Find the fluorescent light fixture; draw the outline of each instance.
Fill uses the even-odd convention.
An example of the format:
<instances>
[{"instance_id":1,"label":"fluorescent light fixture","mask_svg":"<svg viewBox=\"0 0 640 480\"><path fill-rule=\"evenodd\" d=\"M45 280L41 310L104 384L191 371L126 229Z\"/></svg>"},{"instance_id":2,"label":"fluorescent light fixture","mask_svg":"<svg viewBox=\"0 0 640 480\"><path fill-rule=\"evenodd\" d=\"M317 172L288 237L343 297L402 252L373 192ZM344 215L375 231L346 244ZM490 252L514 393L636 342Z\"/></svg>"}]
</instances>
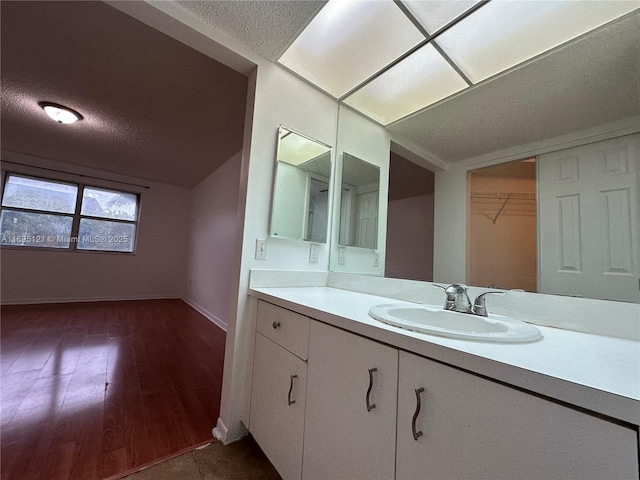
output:
<instances>
[{"instance_id":1,"label":"fluorescent light fixture","mask_svg":"<svg viewBox=\"0 0 640 480\"><path fill-rule=\"evenodd\" d=\"M430 35L432 35L473 6L479 2L479 0L433 0L429 1L419 0L403 0L402 2Z\"/></svg>"},{"instance_id":2,"label":"fluorescent light fixture","mask_svg":"<svg viewBox=\"0 0 640 480\"><path fill-rule=\"evenodd\" d=\"M424 40L424 37L408 18L392 0L363 1L359 0L330 0L281 57L278 62L335 97L339 98L366 80Z\"/></svg>"},{"instance_id":3,"label":"fluorescent light fixture","mask_svg":"<svg viewBox=\"0 0 640 480\"><path fill-rule=\"evenodd\" d=\"M39 102L39 106L43 109L50 118L59 123L64 124L70 124L82 119L83 119L81 114L69 108L62 105L50 102Z\"/></svg>"},{"instance_id":4,"label":"fluorescent light fixture","mask_svg":"<svg viewBox=\"0 0 640 480\"><path fill-rule=\"evenodd\" d=\"M309 140L309 139L289 130L282 128L282 133L278 148L278 160L294 166L298 166L323 155L329 152L330 148L317 142Z\"/></svg>"},{"instance_id":5,"label":"fluorescent light fixture","mask_svg":"<svg viewBox=\"0 0 640 480\"><path fill-rule=\"evenodd\" d=\"M346 104L384 125L388 124L462 90L468 86L464 80L438 52L432 45L427 44L411 55L345 99Z\"/></svg>"},{"instance_id":6,"label":"fluorescent light fixture","mask_svg":"<svg viewBox=\"0 0 640 480\"><path fill-rule=\"evenodd\" d=\"M515 1L505 0L493 0L438 37L436 41L440 46L468 77L474 84L532 58L626 14L638 8L638 1L570 0Z\"/></svg>"}]
</instances>

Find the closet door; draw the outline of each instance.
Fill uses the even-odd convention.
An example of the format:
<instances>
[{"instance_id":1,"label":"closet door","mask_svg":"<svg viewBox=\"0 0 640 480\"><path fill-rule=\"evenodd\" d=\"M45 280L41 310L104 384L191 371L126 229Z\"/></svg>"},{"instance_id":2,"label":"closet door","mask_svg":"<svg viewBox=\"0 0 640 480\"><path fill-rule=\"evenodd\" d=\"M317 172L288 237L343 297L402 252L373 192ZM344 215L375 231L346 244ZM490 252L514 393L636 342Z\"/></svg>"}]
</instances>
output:
<instances>
[{"instance_id":1,"label":"closet door","mask_svg":"<svg viewBox=\"0 0 640 480\"><path fill-rule=\"evenodd\" d=\"M640 158L639 133L539 156L538 164L539 232L539 292L581 296L589 298L636 302L640 299L639 284L639 255L640 251L638 177Z\"/></svg>"}]
</instances>

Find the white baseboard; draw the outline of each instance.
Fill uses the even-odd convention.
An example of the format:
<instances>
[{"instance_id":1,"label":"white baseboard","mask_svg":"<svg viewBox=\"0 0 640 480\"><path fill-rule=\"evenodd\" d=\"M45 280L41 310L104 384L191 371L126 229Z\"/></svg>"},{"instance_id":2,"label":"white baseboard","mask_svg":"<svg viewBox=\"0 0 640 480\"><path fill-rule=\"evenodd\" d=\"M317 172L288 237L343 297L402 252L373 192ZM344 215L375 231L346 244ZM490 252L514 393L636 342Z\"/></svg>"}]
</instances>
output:
<instances>
[{"instance_id":1,"label":"white baseboard","mask_svg":"<svg viewBox=\"0 0 640 480\"><path fill-rule=\"evenodd\" d=\"M200 313L213 323L227 333L227 323L223 321L215 315L208 311L192 300L188 298L183 296L181 297L183 301Z\"/></svg>"},{"instance_id":2,"label":"white baseboard","mask_svg":"<svg viewBox=\"0 0 640 480\"><path fill-rule=\"evenodd\" d=\"M237 441L245 437L250 432L239 422L239 429L235 434L231 434L226 426L219 416L216 427L212 429L212 433L214 437L226 445Z\"/></svg>"},{"instance_id":3,"label":"white baseboard","mask_svg":"<svg viewBox=\"0 0 640 480\"><path fill-rule=\"evenodd\" d=\"M100 302L109 301L121 301L144 300L177 299L182 299L182 296L177 294L170 294L168 295L145 295L125 296L103 297L82 297L50 298L11 299L3 299L0 301L0 305L18 305L41 304L68 303Z\"/></svg>"},{"instance_id":4,"label":"white baseboard","mask_svg":"<svg viewBox=\"0 0 640 480\"><path fill-rule=\"evenodd\" d=\"M216 427L212 428L212 433L215 438L220 441L224 444L227 445L228 430L225 425L221 418L218 417Z\"/></svg>"}]
</instances>

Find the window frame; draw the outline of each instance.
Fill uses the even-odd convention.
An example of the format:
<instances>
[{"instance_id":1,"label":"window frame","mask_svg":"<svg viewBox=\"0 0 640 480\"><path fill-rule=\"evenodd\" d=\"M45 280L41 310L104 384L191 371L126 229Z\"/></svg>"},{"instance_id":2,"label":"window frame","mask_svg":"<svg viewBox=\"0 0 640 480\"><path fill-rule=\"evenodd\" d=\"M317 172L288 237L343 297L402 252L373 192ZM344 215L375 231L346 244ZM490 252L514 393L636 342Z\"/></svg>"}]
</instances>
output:
<instances>
[{"instance_id":1,"label":"window frame","mask_svg":"<svg viewBox=\"0 0 640 480\"><path fill-rule=\"evenodd\" d=\"M140 192L123 190L105 186L56 178L52 178L15 171L3 170L2 175L2 191L0 197L0 212L7 211L53 215L72 219L69 245L65 247L58 247L34 245L23 245L1 244L0 248L5 249L34 250L43 251L74 252L94 254L136 255L139 230L141 196ZM12 176L77 187L74 212L70 213L58 212L48 210L34 209L2 205L8 181ZM82 219L94 220L135 225L131 251L88 249L78 248L80 225ZM128 220L111 218L85 214L81 213L85 187L136 196L135 220Z\"/></svg>"}]
</instances>

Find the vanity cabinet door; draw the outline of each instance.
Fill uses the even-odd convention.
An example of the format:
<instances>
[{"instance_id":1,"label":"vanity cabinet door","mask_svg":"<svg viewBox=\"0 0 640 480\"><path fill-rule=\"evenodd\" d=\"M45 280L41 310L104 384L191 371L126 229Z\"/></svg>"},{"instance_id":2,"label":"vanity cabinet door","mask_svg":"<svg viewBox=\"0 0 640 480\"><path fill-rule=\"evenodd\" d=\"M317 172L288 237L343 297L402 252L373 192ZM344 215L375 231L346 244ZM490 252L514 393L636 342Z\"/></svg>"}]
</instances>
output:
<instances>
[{"instance_id":1,"label":"vanity cabinet door","mask_svg":"<svg viewBox=\"0 0 640 480\"><path fill-rule=\"evenodd\" d=\"M256 337L253 380L249 428L254 438L284 480L301 479L302 463L302 448L304 421L307 363L257 332Z\"/></svg>"},{"instance_id":2,"label":"vanity cabinet door","mask_svg":"<svg viewBox=\"0 0 640 480\"><path fill-rule=\"evenodd\" d=\"M393 479L395 466L395 441L393 433L396 427L398 350L318 322L312 321L310 327L307 398L307 411L305 421L303 479Z\"/></svg>"},{"instance_id":3,"label":"vanity cabinet door","mask_svg":"<svg viewBox=\"0 0 640 480\"><path fill-rule=\"evenodd\" d=\"M441 364L401 351L399 362L397 453L397 479L489 479L493 478L544 479L638 479L638 448L637 433L631 429ZM421 403L420 411L416 415L418 395Z\"/></svg>"}]
</instances>

